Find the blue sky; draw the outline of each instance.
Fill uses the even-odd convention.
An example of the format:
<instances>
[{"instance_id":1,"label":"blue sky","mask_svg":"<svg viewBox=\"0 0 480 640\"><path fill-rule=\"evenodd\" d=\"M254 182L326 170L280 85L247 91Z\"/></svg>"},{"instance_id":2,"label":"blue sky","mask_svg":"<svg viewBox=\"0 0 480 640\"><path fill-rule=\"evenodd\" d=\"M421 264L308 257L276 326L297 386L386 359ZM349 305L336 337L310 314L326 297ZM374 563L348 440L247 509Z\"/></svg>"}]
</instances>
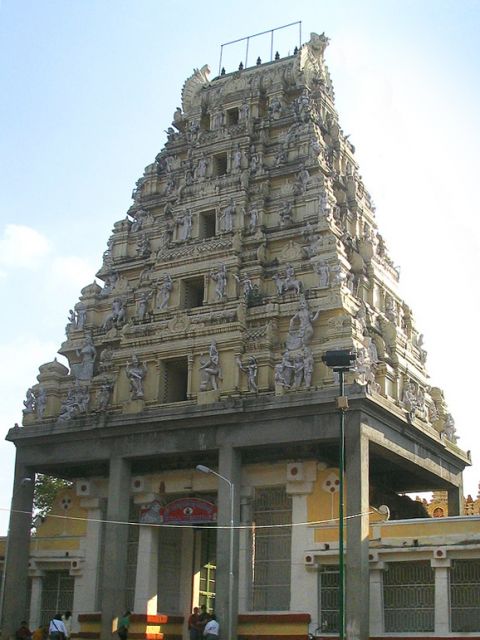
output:
<instances>
[{"instance_id":1,"label":"blue sky","mask_svg":"<svg viewBox=\"0 0 480 640\"><path fill-rule=\"evenodd\" d=\"M479 316L479 207L476 192L480 128L476 111L480 100L479 2L438 0L358 2L337 0L317 2L176 2L145 0L0 0L0 288L4 308L0 315L1 399L0 419L4 432L20 419L25 390L34 383L39 364L53 359L62 341L69 308L77 301L81 287L92 281L114 222L125 216L134 183L161 148L185 79L206 62L216 75L221 43L302 19L303 42L311 31L324 32L332 39L326 57L336 91L336 102L344 132L351 134L364 180L376 203L379 227L402 274L402 291L424 333L432 384L443 388L456 422L460 446L471 451L476 466L466 474L466 491L476 495L480 474L480 453L473 399L476 388L476 327ZM0 509L8 509L15 448L1 443ZM298 29L291 27L276 35L275 48L284 56L298 43ZM242 47L229 47L223 58L228 71L236 67L244 53ZM268 37L251 42L251 60L268 51ZM6 530L6 511L0 511L0 534Z\"/></svg>"}]
</instances>

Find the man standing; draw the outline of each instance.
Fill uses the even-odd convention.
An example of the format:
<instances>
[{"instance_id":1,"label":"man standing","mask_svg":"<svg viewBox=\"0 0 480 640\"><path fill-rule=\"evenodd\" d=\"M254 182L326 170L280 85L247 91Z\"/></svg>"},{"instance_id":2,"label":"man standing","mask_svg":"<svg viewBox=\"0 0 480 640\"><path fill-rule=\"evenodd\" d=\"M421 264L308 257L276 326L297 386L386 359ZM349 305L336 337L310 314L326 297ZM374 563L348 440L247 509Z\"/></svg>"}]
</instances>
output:
<instances>
[{"instance_id":1,"label":"man standing","mask_svg":"<svg viewBox=\"0 0 480 640\"><path fill-rule=\"evenodd\" d=\"M218 640L219 634L219 623L217 622L215 614L211 614L209 617L209 620L206 625L203 632L204 638L207 640Z\"/></svg>"}]
</instances>

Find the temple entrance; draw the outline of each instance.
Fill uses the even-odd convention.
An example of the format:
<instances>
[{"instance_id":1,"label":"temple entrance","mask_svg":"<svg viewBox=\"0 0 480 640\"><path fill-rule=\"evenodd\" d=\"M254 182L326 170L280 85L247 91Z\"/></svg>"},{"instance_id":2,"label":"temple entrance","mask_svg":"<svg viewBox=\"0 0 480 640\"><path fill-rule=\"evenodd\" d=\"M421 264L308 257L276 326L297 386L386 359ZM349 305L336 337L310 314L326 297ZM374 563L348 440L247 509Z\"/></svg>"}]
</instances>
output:
<instances>
[{"instance_id":1,"label":"temple entrance","mask_svg":"<svg viewBox=\"0 0 480 640\"><path fill-rule=\"evenodd\" d=\"M193 578L192 600L193 606L197 606L206 605L207 611L215 611L216 581L216 554L217 532L214 528L200 526L194 530Z\"/></svg>"}]
</instances>

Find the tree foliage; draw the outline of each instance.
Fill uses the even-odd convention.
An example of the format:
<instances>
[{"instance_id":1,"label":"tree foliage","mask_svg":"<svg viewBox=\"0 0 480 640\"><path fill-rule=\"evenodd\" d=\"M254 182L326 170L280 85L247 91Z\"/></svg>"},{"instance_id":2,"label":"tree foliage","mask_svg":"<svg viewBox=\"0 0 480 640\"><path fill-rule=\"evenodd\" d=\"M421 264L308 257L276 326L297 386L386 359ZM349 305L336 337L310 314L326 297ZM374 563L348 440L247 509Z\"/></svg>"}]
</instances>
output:
<instances>
[{"instance_id":1,"label":"tree foliage","mask_svg":"<svg viewBox=\"0 0 480 640\"><path fill-rule=\"evenodd\" d=\"M34 515L36 516L45 517L51 509L57 495L60 490L71 487L72 483L63 479L43 474L37 474L35 483L34 496Z\"/></svg>"}]
</instances>

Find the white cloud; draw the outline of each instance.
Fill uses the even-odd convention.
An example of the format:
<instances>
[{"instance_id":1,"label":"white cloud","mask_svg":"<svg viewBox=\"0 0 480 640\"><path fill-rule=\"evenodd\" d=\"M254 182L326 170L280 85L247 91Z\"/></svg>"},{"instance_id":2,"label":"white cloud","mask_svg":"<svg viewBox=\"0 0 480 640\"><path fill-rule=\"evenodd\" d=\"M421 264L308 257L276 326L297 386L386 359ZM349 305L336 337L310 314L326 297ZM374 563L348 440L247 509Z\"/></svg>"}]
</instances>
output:
<instances>
[{"instance_id":1,"label":"white cloud","mask_svg":"<svg viewBox=\"0 0 480 640\"><path fill-rule=\"evenodd\" d=\"M33 228L25 225L7 224L0 239L0 264L5 268L26 268L31 269L37 267L48 254L51 248L48 238Z\"/></svg>"},{"instance_id":2,"label":"white cloud","mask_svg":"<svg viewBox=\"0 0 480 640\"><path fill-rule=\"evenodd\" d=\"M73 288L74 291L79 293L81 288L85 287L89 283L93 281L96 269L88 260L75 256L58 256L51 262L48 277L49 284L55 286L68 285L69 290Z\"/></svg>"}]
</instances>

